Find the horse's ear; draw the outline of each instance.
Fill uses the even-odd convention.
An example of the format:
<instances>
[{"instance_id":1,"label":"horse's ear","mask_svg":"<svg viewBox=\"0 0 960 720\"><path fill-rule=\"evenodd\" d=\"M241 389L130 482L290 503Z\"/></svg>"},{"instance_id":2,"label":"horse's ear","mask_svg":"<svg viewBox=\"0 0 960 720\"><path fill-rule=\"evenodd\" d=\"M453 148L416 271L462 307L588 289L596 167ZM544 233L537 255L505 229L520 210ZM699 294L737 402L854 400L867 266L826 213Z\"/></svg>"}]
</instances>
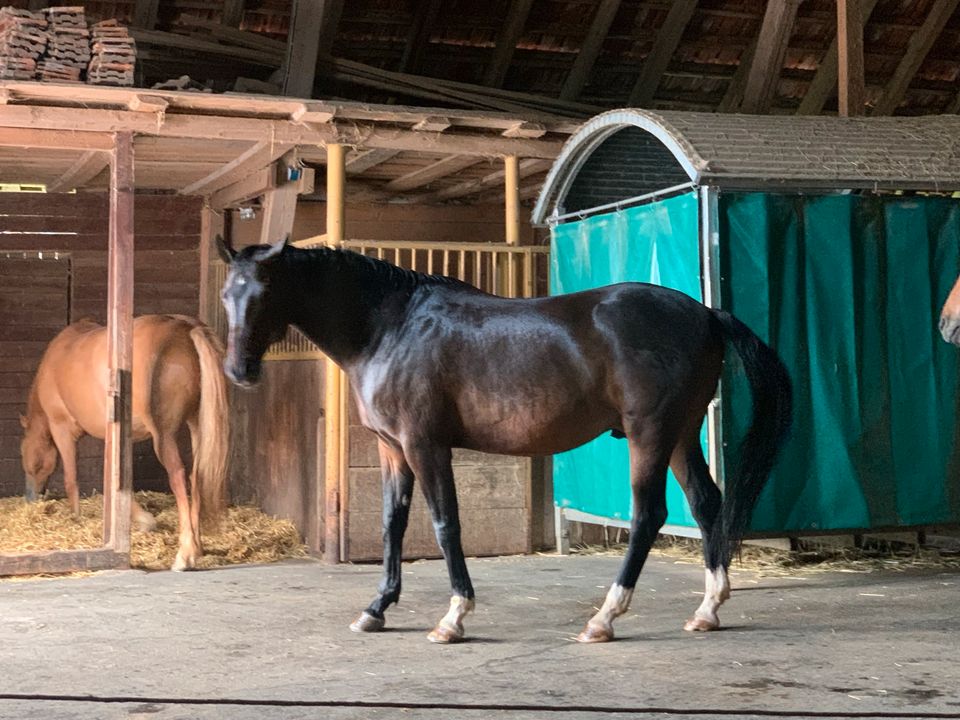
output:
<instances>
[{"instance_id":1,"label":"horse's ear","mask_svg":"<svg viewBox=\"0 0 960 720\"><path fill-rule=\"evenodd\" d=\"M20 413L19 418L21 427L25 430L28 428L29 422L28 417Z\"/></svg>"},{"instance_id":2,"label":"horse's ear","mask_svg":"<svg viewBox=\"0 0 960 720\"><path fill-rule=\"evenodd\" d=\"M222 236L218 234L215 239L217 250L220 257L225 263L230 264L237 253L232 248L227 245Z\"/></svg>"},{"instance_id":3,"label":"horse's ear","mask_svg":"<svg viewBox=\"0 0 960 720\"><path fill-rule=\"evenodd\" d=\"M271 245L257 257L257 261L265 261L280 255L287 246L290 238L289 233L281 241Z\"/></svg>"}]
</instances>

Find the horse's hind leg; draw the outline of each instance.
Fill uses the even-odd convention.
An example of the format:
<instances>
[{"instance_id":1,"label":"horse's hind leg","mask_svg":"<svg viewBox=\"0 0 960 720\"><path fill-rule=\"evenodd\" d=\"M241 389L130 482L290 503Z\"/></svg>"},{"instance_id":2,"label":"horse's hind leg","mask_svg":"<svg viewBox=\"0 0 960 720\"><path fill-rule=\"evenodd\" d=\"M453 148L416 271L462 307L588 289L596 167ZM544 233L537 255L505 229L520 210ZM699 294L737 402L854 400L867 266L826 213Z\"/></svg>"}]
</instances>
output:
<instances>
[{"instance_id":1,"label":"horse's hind leg","mask_svg":"<svg viewBox=\"0 0 960 720\"><path fill-rule=\"evenodd\" d=\"M706 574L704 599L692 618L685 623L684 629L690 631L708 631L717 629L720 625L717 610L730 595L730 587L726 567L721 563L722 550L718 524L722 498L721 494L711 476L699 442L699 432L678 446L671 460L671 468L685 492L692 512L701 530Z\"/></svg>"},{"instance_id":2,"label":"horse's hind leg","mask_svg":"<svg viewBox=\"0 0 960 720\"><path fill-rule=\"evenodd\" d=\"M463 619L474 607L474 592L467 568L461 542L461 531L450 449L436 446L426 443L411 444L403 448L409 463L420 483L430 510L437 540L445 558L451 583L452 595L448 611L428 637L431 642L440 643L460 642L464 637Z\"/></svg>"},{"instance_id":3,"label":"horse's hind leg","mask_svg":"<svg viewBox=\"0 0 960 720\"><path fill-rule=\"evenodd\" d=\"M200 529L201 495L198 485L198 462L199 428L195 419L187 422L190 435L193 463L190 476L190 505L191 527L198 552L202 554L202 543Z\"/></svg>"},{"instance_id":4,"label":"horse's hind leg","mask_svg":"<svg viewBox=\"0 0 960 720\"><path fill-rule=\"evenodd\" d=\"M369 632L381 630L385 623L384 613L391 604L398 602L401 590L402 541L408 522L414 475L401 451L380 441L379 446L383 493L383 573L377 596L350 627L354 632Z\"/></svg>"},{"instance_id":5,"label":"horse's hind leg","mask_svg":"<svg viewBox=\"0 0 960 720\"><path fill-rule=\"evenodd\" d=\"M633 506L633 514L627 551L617 579L610 589L601 608L590 620L577 638L580 643L605 642L614 639L613 620L627 612L638 577L651 547L667 517L666 498L666 472L668 461L668 454L656 440L645 439L641 437L631 436L629 441Z\"/></svg>"},{"instance_id":6,"label":"horse's hind leg","mask_svg":"<svg viewBox=\"0 0 960 720\"><path fill-rule=\"evenodd\" d=\"M178 511L179 531L179 549L171 570L178 571L193 568L201 553L200 548L195 539L186 487L186 472L177 445L175 435L156 432L154 436L154 446L157 456L167 472L171 489L175 497Z\"/></svg>"}]
</instances>

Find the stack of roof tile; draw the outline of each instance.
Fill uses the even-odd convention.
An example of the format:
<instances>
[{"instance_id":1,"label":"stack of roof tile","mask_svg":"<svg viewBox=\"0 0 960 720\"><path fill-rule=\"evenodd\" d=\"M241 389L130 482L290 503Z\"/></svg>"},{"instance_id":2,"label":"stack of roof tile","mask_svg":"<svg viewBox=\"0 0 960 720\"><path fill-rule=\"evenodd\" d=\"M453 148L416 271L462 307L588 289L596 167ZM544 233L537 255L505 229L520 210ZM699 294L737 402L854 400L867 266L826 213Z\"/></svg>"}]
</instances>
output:
<instances>
[{"instance_id":1,"label":"stack of roof tile","mask_svg":"<svg viewBox=\"0 0 960 720\"><path fill-rule=\"evenodd\" d=\"M36 69L37 60L43 53L48 41L47 28L47 21L41 13L36 13L11 7L2 7L0 11L0 79L27 80L33 79Z\"/></svg>"},{"instance_id":2,"label":"stack of roof tile","mask_svg":"<svg viewBox=\"0 0 960 720\"><path fill-rule=\"evenodd\" d=\"M122 86L132 86L134 81L134 68L136 60L136 45L127 28L114 19L110 19L98 23L92 26L92 57L87 72L87 82L91 84Z\"/></svg>"},{"instance_id":3,"label":"stack of roof tile","mask_svg":"<svg viewBox=\"0 0 960 720\"><path fill-rule=\"evenodd\" d=\"M90 61L90 33L87 27L84 8L80 6L59 6L46 9L49 37L45 56L37 68L39 79L46 81L79 81L81 74Z\"/></svg>"}]
</instances>

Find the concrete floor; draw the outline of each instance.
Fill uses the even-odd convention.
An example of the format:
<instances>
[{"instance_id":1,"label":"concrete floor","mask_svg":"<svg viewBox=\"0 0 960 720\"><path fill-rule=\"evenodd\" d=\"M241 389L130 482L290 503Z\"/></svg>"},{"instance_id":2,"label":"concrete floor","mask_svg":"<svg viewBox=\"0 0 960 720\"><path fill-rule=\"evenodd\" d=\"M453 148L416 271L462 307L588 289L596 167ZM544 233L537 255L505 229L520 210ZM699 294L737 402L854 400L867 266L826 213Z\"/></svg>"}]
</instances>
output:
<instances>
[{"instance_id":1,"label":"concrete floor","mask_svg":"<svg viewBox=\"0 0 960 720\"><path fill-rule=\"evenodd\" d=\"M403 601L388 614L388 631L374 635L354 635L346 627L371 597L380 574L377 566L329 566L309 561L181 574L122 572L80 578L0 583L0 718L34 719L67 718L227 718L238 720L289 718L454 720L650 718L789 717L960 717L960 574L815 574L798 579L762 578L741 570L733 575L734 594L721 613L724 631L704 635L683 633L681 624L700 602L702 569L652 556L640 579L631 611L617 622L616 643L585 646L572 641L614 577L620 559L606 556L546 556L470 560L479 605L466 624L469 642L455 646L431 646L425 636L447 607L446 568L437 561L405 565Z\"/></svg>"}]
</instances>

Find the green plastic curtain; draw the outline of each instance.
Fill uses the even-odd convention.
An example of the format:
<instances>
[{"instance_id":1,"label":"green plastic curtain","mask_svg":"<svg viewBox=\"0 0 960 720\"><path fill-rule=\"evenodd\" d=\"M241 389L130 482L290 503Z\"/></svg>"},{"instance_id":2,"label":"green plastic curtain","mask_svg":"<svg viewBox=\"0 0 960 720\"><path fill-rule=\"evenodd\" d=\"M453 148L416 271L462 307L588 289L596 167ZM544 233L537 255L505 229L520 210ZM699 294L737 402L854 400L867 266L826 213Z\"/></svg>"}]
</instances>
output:
<instances>
[{"instance_id":1,"label":"green plastic curtain","mask_svg":"<svg viewBox=\"0 0 960 720\"><path fill-rule=\"evenodd\" d=\"M960 521L960 486L957 469L957 349L941 340L937 328L939 310L960 268L960 204L948 198L910 198L840 195L803 197L748 193L720 195L722 304L778 350L794 380L794 430L754 513L752 529L762 531L862 529ZM730 449L742 438L750 416L750 393L738 363L727 363L722 389L723 429L728 473Z\"/></svg>"},{"instance_id":2,"label":"green plastic curtain","mask_svg":"<svg viewBox=\"0 0 960 720\"><path fill-rule=\"evenodd\" d=\"M671 287L701 300L699 275L698 202L694 192L657 202L557 226L552 233L550 286L552 294L562 294L625 281L643 281ZM554 456L554 495L556 504L607 518L627 520L631 517L631 498L627 444L606 434L574 450ZM694 527L695 525L681 490L672 475L668 482L668 524ZM705 428L700 437L705 446Z\"/></svg>"}]
</instances>

